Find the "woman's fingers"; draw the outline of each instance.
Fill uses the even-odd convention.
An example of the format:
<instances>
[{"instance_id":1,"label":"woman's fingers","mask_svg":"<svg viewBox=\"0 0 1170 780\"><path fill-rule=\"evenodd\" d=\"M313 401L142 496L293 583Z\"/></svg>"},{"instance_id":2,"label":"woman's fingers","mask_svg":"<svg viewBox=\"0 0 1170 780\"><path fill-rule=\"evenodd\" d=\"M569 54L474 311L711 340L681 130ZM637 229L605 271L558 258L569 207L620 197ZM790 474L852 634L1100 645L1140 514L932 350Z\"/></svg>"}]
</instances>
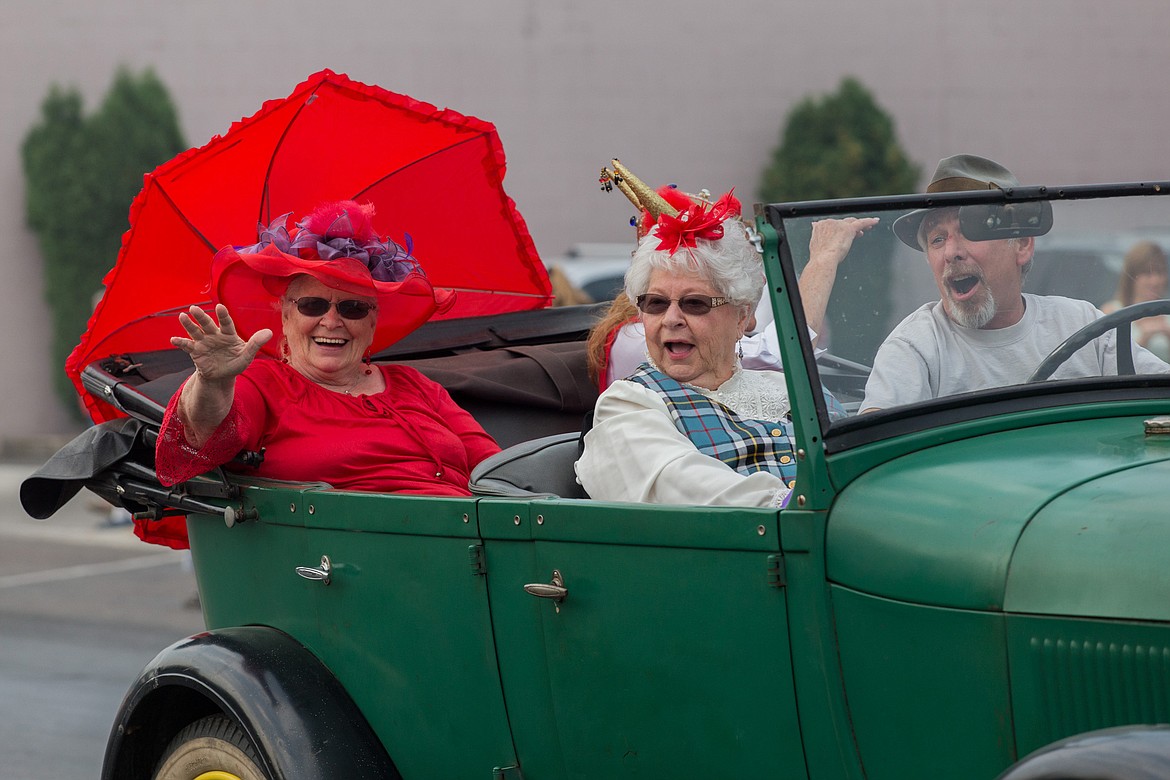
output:
<instances>
[{"instance_id":1,"label":"woman's fingers","mask_svg":"<svg viewBox=\"0 0 1170 780\"><path fill-rule=\"evenodd\" d=\"M192 305L188 310L187 316L205 330L211 329L214 330L219 330L215 320L204 310L201 307ZM181 313L180 317L184 316Z\"/></svg>"},{"instance_id":2,"label":"woman's fingers","mask_svg":"<svg viewBox=\"0 0 1170 780\"><path fill-rule=\"evenodd\" d=\"M215 322L207 313L197 306L191 306L187 312L180 313L178 317L181 325L187 333L192 341L199 342L205 338L219 335L221 331Z\"/></svg>"},{"instance_id":3,"label":"woman's fingers","mask_svg":"<svg viewBox=\"0 0 1170 780\"><path fill-rule=\"evenodd\" d=\"M181 325L191 338L194 339L202 335L202 330L187 313L180 313L178 318ZM174 338L171 343L175 343Z\"/></svg>"},{"instance_id":4,"label":"woman's fingers","mask_svg":"<svg viewBox=\"0 0 1170 780\"><path fill-rule=\"evenodd\" d=\"M181 324L193 340L198 340L202 337L225 336L238 338L234 323L228 310L223 304L217 304L215 309L216 319L199 306L191 306L188 311L179 314L179 319Z\"/></svg>"},{"instance_id":5,"label":"woman's fingers","mask_svg":"<svg viewBox=\"0 0 1170 780\"><path fill-rule=\"evenodd\" d=\"M235 377L249 365L262 347L274 336L270 329L264 329L256 333L246 343L236 332L234 322L225 306L217 304L213 316L199 306L192 306L178 316L181 325L190 338L178 336L169 338L171 345L185 351L191 358L199 375L205 381L222 381Z\"/></svg>"},{"instance_id":6,"label":"woman's fingers","mask_svg":"<svg viewBox=\"0 0 1170 780\"><path fill-rule=\"evenodd\" d=\"M179 313L179 321L190 338L180 336L170 337L170 343L190 355L201 377L208 381L218 381L236 376L249 365L261 349L273 336L272 329L262 329L245 342L236 332L234 323L226 307L218 303L214 310L215 317L198 306L192 306L185 312Z\"/></svg>"},{"instance_id":7,"label":"woman's fingers","mask_svg":"<svg viewBox=\"0 0 1170 780\"><path fill-rule=\"evenodd\" d=\"M224 304L220 303L215 306L216 315L219 320L219 330L225 334L233 335L237 334L233 320L227 308Z\"/></svg>"},{"instance_id":8,"label":"woman's fingers","mask_svg":"<svg viewBox=\"0 0 1170 780\"><path fill-rule=\"evenodd\" d=\"M263 346L273 337L273 331L270 329L261 329L250 338L246 344L249 360L255 357Z\"/></svg>"}]
</instances>

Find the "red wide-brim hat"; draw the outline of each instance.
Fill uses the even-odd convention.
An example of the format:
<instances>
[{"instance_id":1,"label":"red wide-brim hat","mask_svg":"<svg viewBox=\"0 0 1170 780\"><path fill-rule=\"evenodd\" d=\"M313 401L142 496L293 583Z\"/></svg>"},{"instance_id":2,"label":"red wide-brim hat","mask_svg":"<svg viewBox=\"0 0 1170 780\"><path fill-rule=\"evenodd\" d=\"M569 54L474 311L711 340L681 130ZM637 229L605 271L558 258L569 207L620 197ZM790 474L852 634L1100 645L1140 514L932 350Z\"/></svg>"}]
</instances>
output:
<instances>
[{"instance_id":1,"label":"red wide-brim hat","mask_svg":"<svg viewBox=\"0 0 1170 780\"><path fill-rule=\"evenodd\" d=\"M422 274L412 272L399 282L386 282L374 280L365 264L353 258L341 257L327 261L290 255L269 244L259 251L240 253L230 246L220 250L213 260L211 272L211 295L214 302L223 304L228 308L240 336L245 339L265 328L272 329L274 336L262 349L270 355L278 356L282 332L280 299L294 277L303 274L311 276L330 288L356 296L375 299L377 307L375 329L370 351L376 353L391 345L419 327L435 313L447 310L454 302L454 291L434 288Z\"/></svg>"}]
</instances>

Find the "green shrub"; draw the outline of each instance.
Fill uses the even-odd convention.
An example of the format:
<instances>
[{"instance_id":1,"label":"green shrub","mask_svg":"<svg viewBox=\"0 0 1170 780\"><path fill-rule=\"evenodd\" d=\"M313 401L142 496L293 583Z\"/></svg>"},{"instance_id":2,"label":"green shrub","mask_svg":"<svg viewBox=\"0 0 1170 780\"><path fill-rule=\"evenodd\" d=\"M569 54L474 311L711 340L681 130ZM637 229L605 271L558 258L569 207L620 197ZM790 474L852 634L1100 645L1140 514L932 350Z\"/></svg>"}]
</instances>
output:
<instances>
[{"instance_id":1,"label":"green shrub","mask_svg":"<svg viewBox=\"0 0 1170 780\"><path fill-rule=\"evenodd\" d=\"M914 191L921 169L909 159L897 140L894 121L876 102L868 90L855 78L845 78L835 93L804 99L789 112L780 140L760 181L759 198L766 202L777 202L908 193ZM887 223L865 237L867 258L876 262L853 265L847 260L842 266L826 318L834 353L863 361L870 359L888 329L888 323L856 320L857 312L874 310L855 303L855 298L880 299L889 296L889 269L895 239ZM808 234L790 236L793 244L807 246ZM853 312L855 319L847 322L845 312Z\"/></svg>"},{"instance_id":2,"label":"green shrub","mask_svg":"<svg viewBox=\"0 0 1170 780\"><path fill-rule=\"evenodd\" d=\"M115 261L128 220L129 204L142 186L143 175L186 148L167 89L149 69L137 76L120 68L99 109L85 117L78 89L52 86L41 107L41 119L24 138L22 156L26 185L26 219L37 238L44 264L45 298L51 312L53 332L51 355L56 389L70 409L78 409L75 393L63 370L64 362L85 329L103 278Z\"/></svg>"}]
</instances>

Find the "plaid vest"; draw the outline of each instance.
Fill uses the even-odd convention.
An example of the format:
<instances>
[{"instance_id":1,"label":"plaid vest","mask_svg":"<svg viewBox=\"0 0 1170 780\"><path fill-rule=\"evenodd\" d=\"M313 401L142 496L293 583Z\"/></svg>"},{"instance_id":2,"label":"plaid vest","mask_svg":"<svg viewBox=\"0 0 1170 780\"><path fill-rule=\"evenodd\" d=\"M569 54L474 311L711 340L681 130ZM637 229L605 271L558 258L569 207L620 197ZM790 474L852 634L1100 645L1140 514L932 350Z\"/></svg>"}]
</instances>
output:
<instances>
[{"instance_id":1,"label":"plaid vest","mask_svg":"<svg viewBox=\"0 0 1170 780\"><path fill-rule=\"evenodd\" d=\"M627 379L661 394L677 428L703 453L718 459L738 472L747 475L765 470L779 477L790 487L794 485L796 465L792 443L793 432L790 420L772 421L747 419L701 393L686 387L663 373L644 364Z\"/></svg>"}]
</instances>

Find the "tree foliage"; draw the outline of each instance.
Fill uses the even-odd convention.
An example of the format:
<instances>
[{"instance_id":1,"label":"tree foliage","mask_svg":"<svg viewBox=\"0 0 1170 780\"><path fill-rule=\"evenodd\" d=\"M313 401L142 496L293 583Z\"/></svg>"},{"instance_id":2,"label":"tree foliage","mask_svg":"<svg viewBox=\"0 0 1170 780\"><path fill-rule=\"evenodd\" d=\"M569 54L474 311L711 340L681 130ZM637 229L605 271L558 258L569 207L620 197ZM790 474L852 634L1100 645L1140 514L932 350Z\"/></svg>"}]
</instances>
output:
<instances>
[{"instance_id":1,"label":"tree foliage","mask_svg":"<svg viewBox=\"0 0 1170 780\"><path fill-rule=\"evenodd\" d=\"M778 146L762 178L759 194L763 200L771 202L910 193L919 179L920 168L910 161L897 140L894 121L876 102L868 90L855 78L844 78L835 93L804 99L790 111Z\"/></svg>"},{"instance_id":2,"label":"tree foliage","mask_svg":"<svg viewBox=\"0 0 1170 780\"><path fill-rule=\"evenodd\" d=\"M115 261L128 220L129 204L142 186L142 175L186 148L171 99L163 83L148 69L139 75L120 69L97 111L86 117L79 90L53 85L42 104L40 121L27 133L21 149L26 188L26 220L37 237L44 265L45 297L52 316L53 332L51 356L57 390L71 409L78 408L74 391L61 368L86 326L103 279Z\"/></svg>"},{"instance_id":3,"label":"tree foliage","mask_svg":"<svg viewBox=\"0 0 1170 780\"><path fill-rule=\"evenodd\" d=\"M846 77L834 93L802 100L790 111L770 163L762 175L758 194L765 203L907 193L914 190L921 168L910 160L898 141L893 119L877 103L869 91L856 79ZM827 316L832 351L842 356L869 361L888 328L888 323L878 322L874 306L861 303L889 298L889 264L895 239L887 223L868 235L865 264L842 263ZM809 226L788 236L793 246L807 246Z\"/></svg>"}]
</instances>

